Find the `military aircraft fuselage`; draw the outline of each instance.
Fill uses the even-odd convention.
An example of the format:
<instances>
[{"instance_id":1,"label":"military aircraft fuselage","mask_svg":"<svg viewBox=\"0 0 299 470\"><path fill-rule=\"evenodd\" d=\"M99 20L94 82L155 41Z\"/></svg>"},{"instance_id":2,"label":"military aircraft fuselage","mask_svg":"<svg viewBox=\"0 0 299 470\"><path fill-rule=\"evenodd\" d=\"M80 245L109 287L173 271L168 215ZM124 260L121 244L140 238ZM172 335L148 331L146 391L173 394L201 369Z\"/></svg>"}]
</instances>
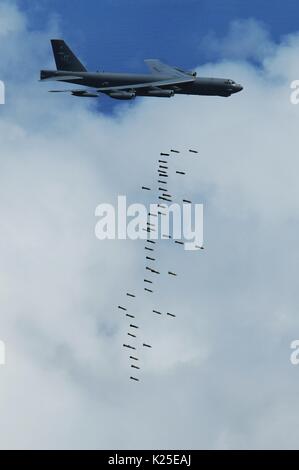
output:
<instances>
[{"instance_id":1,"label":"military aircraft fuselage","mask_svg":"<svg viewBox=\"0 0 299 470\"><path fill-rule=\"evenodd\" d=\"M149 74L110 73L90 72L62 39L52 39L51 42L57 70L41 70L41 81L55 81L68 83L81 86L82 88L63 90L49 90L56 93L66 92L78 97L88 97L97 98L103 93L114 99L125 100L131 100L137 96L160 97L170 98L176 94L218 96L228 97L242 90L242 86L230 79L198 77L196 72L185 71L177 67L170 66L157 59L146 59L145 62L150 70Z\"/></svg>"},{"instance_id":2,"label":"military aircraft fuselage","mask_svg":"<svg viewBox=\"0 0 299 470\"><path fill-rule=\"evenodd\" d=\"M175 94L201 95L212 96L220 96L227 97L233 94L241 91L243 87L230 79L201 77L194 78L193 82L171 85L159 85L159 87L152 86L134 89L134 85L157 82L161 82L161 80L169 78L167 75L141 74L85 72L72 72L60 70L47 71L43 70L41 73L41 79L45 80L54 76L59 81L97 89L101 89L101 93L105 93L105 88L109 88L106 94L111 95L111 87L123 87L129 84L128 91L131 90L138 96L150 96L148 92L160 90L168 90Z\"/></svg>"}]
</instances>

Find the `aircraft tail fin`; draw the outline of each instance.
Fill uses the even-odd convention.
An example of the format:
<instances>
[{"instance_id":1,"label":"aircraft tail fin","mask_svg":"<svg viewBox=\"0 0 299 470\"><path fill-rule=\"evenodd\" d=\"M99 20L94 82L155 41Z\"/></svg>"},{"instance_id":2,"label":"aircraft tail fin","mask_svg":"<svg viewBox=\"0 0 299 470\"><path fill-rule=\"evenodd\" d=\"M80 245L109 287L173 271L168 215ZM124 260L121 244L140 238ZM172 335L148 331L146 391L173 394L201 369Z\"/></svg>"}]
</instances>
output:
<instances>
[{"instance_id":1,"label":"aircraft tail fin","mask_svg":"<svg viewBox=\"0 0 299 470\"><path fill-rule=\"evenodd\" d=\"M74 72L85 72L87 71L83 64L79 60L64 41L55 39L56 40L51 40L52 47L57 68L57 70L60 70Z\"/></svg>"}]
</instances>

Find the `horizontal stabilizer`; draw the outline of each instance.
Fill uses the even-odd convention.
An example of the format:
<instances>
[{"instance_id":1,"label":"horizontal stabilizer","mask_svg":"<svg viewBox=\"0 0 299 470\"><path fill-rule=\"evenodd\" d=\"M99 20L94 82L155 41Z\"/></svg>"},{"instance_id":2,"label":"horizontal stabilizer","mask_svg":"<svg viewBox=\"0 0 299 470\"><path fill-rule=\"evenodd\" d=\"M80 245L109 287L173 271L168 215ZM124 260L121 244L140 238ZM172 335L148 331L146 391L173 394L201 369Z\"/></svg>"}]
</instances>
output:
<instances>
[{"instance_id":1,"label":"horizontal stabilizer","mask_svg":"<svg viewBox=\"0 0 299 470\"><path fill-rule=\"evenodd\" d=\"M41 78L40 82L41 81L68 81L79 80L83 80L83 77L80 77L71 75L59 76L54 75L46 78Z\"/></svg>"}]
</instances>

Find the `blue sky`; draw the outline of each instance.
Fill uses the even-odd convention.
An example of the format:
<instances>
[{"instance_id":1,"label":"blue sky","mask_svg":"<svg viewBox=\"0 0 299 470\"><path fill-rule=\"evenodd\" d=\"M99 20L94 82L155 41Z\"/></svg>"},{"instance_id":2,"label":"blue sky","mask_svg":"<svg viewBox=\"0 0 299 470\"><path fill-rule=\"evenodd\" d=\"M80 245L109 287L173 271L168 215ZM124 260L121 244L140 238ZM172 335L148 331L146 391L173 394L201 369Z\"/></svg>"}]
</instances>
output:
<instances>
[{"instance_id":1,"label":"blue sky","mask_svg":"<svg viewBox=\"0 0 299 470\"><path fill-rule=\"evenodd\" d=\"M250 2L238 0L103 0L64 0L23 0L22 6L30 19L29 28L42 30L52 14L58 21L61 34L90 70L141 72L146 70L143 60L147 58L159 58L172 65L176 65L190 70L203 63L211 62L217 58L217 49L206 52L202 42L211 33L223 38L228 32L231 21L252 18L262 22L274 40L279 41L280 37L297 29L297 6L295 0L288 0L284 2L273 0L270 7L268 0L254 0ZM129 104L117 102L103 96L98 104L100 110L109 113L117 108L127 106Z\"/></svg>"},{"instance_id":2,"label":"blue sky","mask_svg":"<svg viewBox=\"0 0 299 470\"><path fill-rule=\"evenodd\" d=\"M232 20L252 17L265 23L275 39L298 29L298 3L294 0L272 0L253 0L249 2L241 0L103 0L63 0L39 0L36 4L31 0L24 0L23 8L30 12L31 28L43 28L50 14L58 14L60 21L60 26L65 38L81 55L91 69L104 68L108 70L144 70L143 58L161 58L171 63L190 68L207 59L199 45L202 39L213 30L219 37L225 35Z\"/></svg>"}]
</instances>

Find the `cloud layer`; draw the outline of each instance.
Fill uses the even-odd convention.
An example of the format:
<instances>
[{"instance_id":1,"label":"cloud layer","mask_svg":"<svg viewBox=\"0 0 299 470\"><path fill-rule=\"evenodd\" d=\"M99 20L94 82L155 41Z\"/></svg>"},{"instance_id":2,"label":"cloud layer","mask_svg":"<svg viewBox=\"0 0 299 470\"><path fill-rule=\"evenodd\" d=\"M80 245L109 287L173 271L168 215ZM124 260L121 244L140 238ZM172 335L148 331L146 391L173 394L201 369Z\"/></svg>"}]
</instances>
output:
<instances>
[{"instance_id":1,"label":"cloud layer","mask_svg":"<svg viewBox=\"0 0 299 470\"><path fill-rule=\"evenodd\" d=\"M298 370L289 362L290 342L299 335L297 271L299 252L297 239L299 204L297 143L299 108L289 103L289 82L299 78L299 34L293 34L275 45L266 30L253 20L234 24L221 49L221 61L198 68L199 75L223 76L235 79L245 86L244 92L229 99L178 96L171 100L143 99L122 107L113 118L96 111L93 103L67 96L50 95L44 85L37 82L39 69L50 66L48 39L60 29L53 19L43 32L30 30L30 22L13 2L0 1L0 79L5 80L7 88L6 105L0 107L1 160L0 187L1 232L0 337L7 344L7 366L0 369L0 448L298 448L297 411ZM144 358L143 380L137 387L128 382L128 363L121 347L126 331L125 323L116 308L128 289L140 289L143 276L143 246L141 242L99 242L94 235L96 205L102 202L115 202L118 194L126 194L131 202L142 202L140 185L153 182L155 161L160 151L171 147L200 149L200 156L196 161L187 156L183 163L189 175L186 186L178 187L178 180L170 183L182 193L205 205L205 253L177 252L166 244L161 254L161 268L165 270L170 264L184 274L177 284L167 282L159 300L160 306L174 309L179 317L171 324L144 320L144 326L154 347L152 355ZM258 42L259 69L248 63ZM150 302L143 302L137 307L145 312L151 309ZM243 55L231 50L235 43L242 44Z\"/></svg>"}]
</instances>

